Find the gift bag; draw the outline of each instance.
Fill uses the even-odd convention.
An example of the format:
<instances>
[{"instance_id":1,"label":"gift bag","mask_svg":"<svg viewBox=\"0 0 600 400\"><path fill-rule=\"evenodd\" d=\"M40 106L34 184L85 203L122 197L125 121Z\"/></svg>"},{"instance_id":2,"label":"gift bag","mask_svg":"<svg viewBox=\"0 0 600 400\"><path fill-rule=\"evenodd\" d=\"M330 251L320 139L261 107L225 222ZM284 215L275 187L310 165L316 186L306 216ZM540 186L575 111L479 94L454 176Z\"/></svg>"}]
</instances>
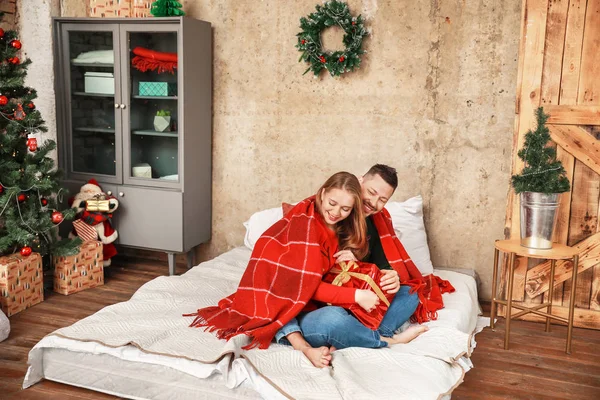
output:
<instances>
[{"instance_id":1,"label":"gift bag","mask_svg":"<svg viewBox=\"0 0 600 400\"><path fill-rule=\"evenodd\" d=\"M347 309L362 323L367 327L374 330L378 328L389 306L395 295L384 293L378 285L382 274L378 267L374 264L350 261L352 262L342 262L333 267L324 277L323 281L330 283L337 286L341 286L373 291L380 298L380 304L373 311L368 312L359 305L355 303L341 306Z\"/></svg>"}]
</instances>

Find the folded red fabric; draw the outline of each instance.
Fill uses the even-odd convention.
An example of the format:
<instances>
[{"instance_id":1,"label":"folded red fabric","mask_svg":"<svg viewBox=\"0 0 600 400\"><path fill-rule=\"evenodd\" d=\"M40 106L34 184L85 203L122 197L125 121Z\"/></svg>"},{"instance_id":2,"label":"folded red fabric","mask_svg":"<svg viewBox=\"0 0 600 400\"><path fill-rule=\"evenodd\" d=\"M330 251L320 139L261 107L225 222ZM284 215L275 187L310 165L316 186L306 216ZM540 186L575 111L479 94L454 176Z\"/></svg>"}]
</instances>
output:
<instances>
[{"instance_id":1,"label":"folded red fabric","mask_svg":"<svg viewBox=\"0 0 600 400\"><path fill-rule=\"evenodd\" d=\"M174 69L177 68L177 53L164 52L160 52L138 46L131 51L136 55L132 60L132 65L141 72L145 72L149 70L153 71L158 70L157 72L160 73L168 72L172 74L174 73Z\"/></svg>"}]
</instances>

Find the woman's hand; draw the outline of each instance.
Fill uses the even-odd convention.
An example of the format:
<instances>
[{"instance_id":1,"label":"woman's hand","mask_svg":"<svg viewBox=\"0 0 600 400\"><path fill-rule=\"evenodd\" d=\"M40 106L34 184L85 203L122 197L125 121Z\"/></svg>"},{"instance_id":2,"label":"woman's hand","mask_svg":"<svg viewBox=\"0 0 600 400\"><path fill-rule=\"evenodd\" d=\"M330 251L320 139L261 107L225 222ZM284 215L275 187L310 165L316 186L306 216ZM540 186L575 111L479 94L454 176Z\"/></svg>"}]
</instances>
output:
<instances>
[{"instance_id":1,"label":"woman's hand","mask_svg":"<svg viewBox=\"0 0 600 400\"><path fill-rule=\"evenodd\" d=\"M378 296L373 292L369 290L364 290L358 289L355 293L355 302L365 310L365 311L370 312L374 310L376 306L380 303Z\"/></svg>"},{"instance_id":2,"label":"woman's hand","mask_svg":"<svg viewBox=\"0 0 600 400\"><path fill-rule=\"evenodd\" d=\"M382 274L380 284L381 289L389 294L393 294L398 292L400 288L400 284L399 277L397 271L393 270L381 270Z\"/></svg>"},{"instance_id":3,"label":"woman's hand","mask_svg":"<svg viewBox=\"0 0 600 400\"><path fill-rule=\"evenodd\" d=\"M334 254L333 257L336 258L336 263L352 261L358 261L352 252L353 251L347 250L341 250Z\"/></svg>"}]
</instances>

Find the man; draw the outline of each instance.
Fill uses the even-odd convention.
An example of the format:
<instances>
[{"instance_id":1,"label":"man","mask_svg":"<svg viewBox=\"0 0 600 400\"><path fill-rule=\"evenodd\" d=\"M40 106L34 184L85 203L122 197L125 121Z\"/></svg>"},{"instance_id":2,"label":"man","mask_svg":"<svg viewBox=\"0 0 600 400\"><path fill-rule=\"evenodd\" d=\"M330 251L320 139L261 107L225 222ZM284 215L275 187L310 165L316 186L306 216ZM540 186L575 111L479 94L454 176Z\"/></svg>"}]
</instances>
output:
<instances>
[{"instance_id":1,"label":"man","mask_svg":"<svg viewBox=\"0 0 600 400\"><path fill-rule=\"evenodd\" d=\"M407 343L428 329L423 326L410 328L398 335L394 335L395 331L410 318L419 304L419 296L415 293L409 294L409 286L401 286L398 272L390 266L383 249L380 236L373 220L373 215L380 213L393 194L398 185L396 169L378 163L370 168L368 172L360 178L364 212L367 218L367 232L369 243L369 254L363 261L377 265L383 273L380 283L381 289L391 294L396 294L378 330L373 331L366 327L344 308L333 306L327 306L297 317L297 324L287 324L276 336L277 343L288 341L296 349L301 350L316 367L324 367L330 364L331 353L335 348L356 347L378 348L397 343ZM376 306L380 301L372 291L357 291L355 301L368 309ZM338 262L356 260L351 251L343 250L334 255ZM358 299L359 295L367 295L368 299Z\"/></svg>"}]
</instances>

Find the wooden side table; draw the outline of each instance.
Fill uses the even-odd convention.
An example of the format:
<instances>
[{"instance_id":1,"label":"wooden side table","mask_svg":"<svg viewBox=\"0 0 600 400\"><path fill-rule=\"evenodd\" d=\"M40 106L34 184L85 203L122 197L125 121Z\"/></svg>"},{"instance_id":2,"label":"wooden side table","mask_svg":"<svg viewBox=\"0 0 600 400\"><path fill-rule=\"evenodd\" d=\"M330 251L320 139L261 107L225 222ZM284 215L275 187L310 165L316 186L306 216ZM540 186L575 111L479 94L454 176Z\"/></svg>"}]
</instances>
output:
<instances>
[{"instance_id":1,"label":"wooden side table","mask_svg":"<svg viewBox=\"0 0 600 400\"><path fill-rule=\"evenodd\" d=\"M495 241L495 247L493 273L491 317L490 327L493 331L497 305L501 304L506 306L506 325L504 345L506 351L509 347L510 323L511 319L530 313L546 317L546 332L550 331L550 318L567 323L568 327L566 347L566 353L570 355L574 314L576 283L579 258L579 250L565 245L554 243L552 249L546 250L533 249L521 246L519 239ZM518 304L513 304L512 299L515 260L517 255L529 258L546 259L551 260L551 267L548 297L549 301L529 307ZM565 260L573 258L572 278L568 319L552 315L552 303L556 260ZM508 287L506 300L496 299L499 251L511 255L508 269ZM511 312L513 307L522 310L512 316ZM546 307L546 312L538 311Z\"/></svg>"}]
</instances>

